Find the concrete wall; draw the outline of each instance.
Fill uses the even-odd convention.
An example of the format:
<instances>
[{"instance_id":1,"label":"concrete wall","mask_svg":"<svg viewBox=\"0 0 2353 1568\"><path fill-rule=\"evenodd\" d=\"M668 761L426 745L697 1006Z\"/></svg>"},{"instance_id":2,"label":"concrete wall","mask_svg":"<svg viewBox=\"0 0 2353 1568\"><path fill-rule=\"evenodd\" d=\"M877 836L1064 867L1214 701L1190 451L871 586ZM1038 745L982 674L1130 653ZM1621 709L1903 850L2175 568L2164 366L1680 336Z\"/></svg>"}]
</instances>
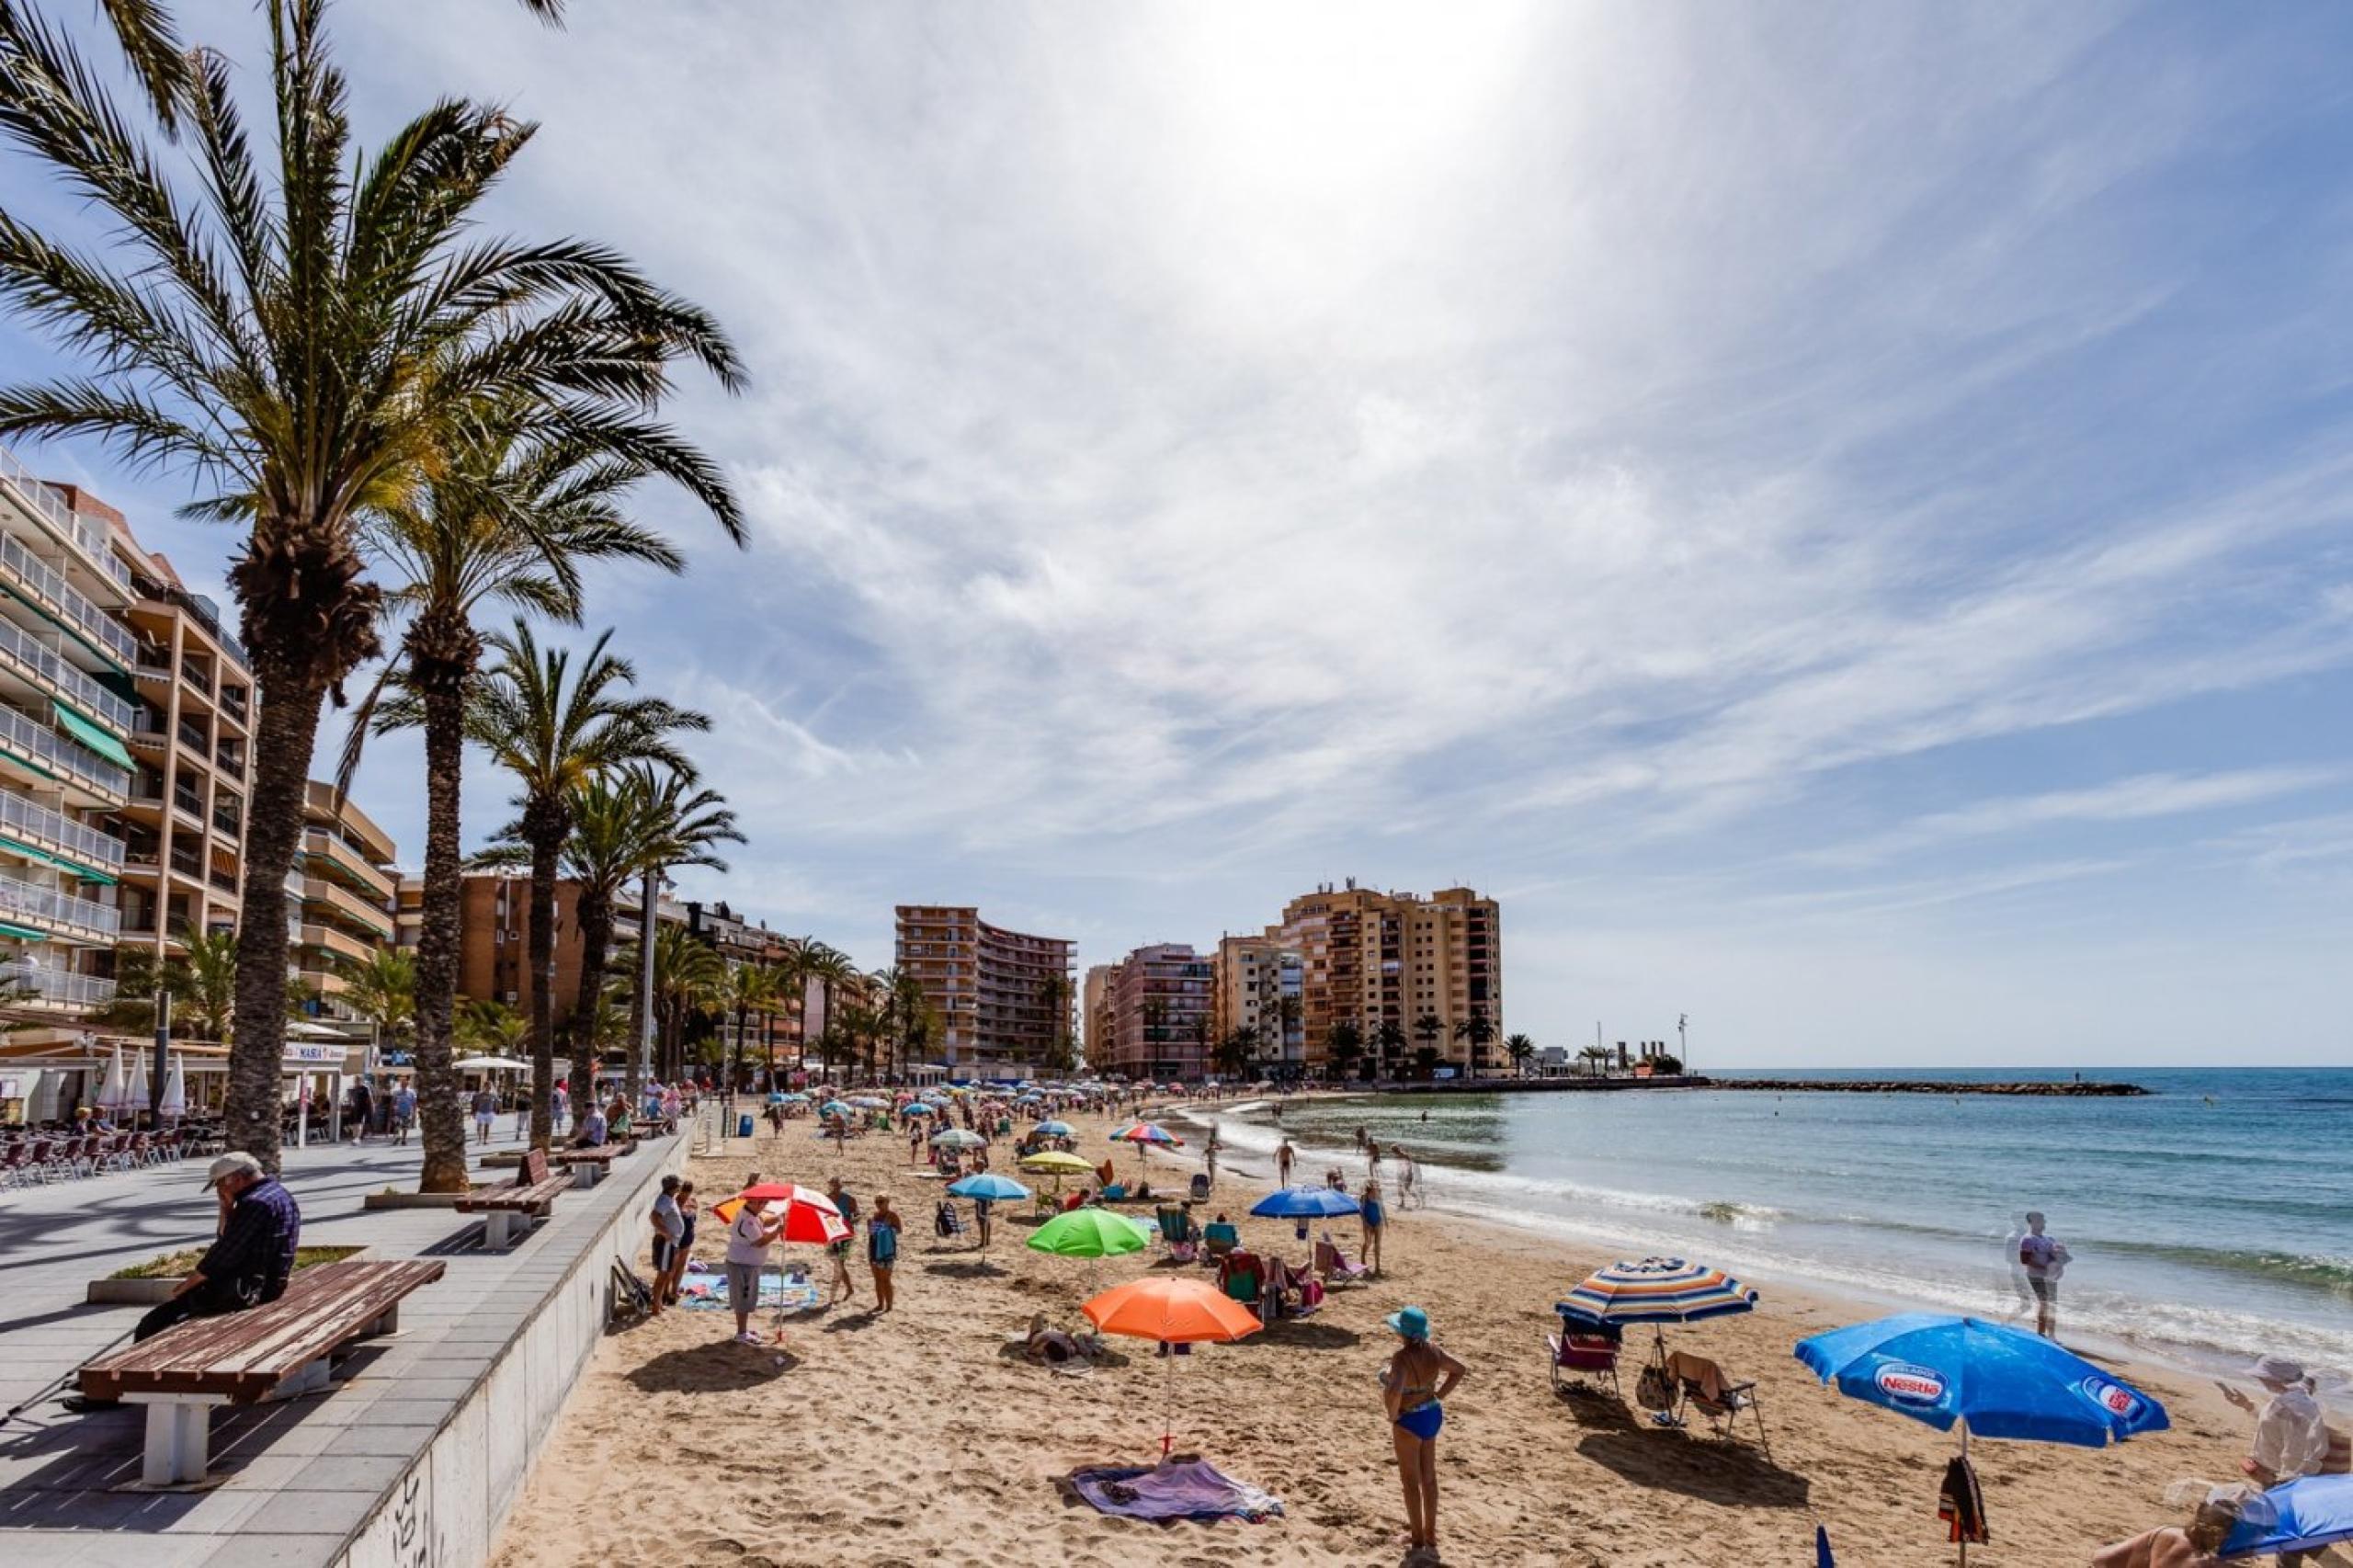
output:
<instances>
[{"instance_id":1,"label":"concrete wall","mask_svg":"<svg viewBox=\"0 0 2353 1568\"><path fill-rule=\"evenodd\" d=\"M623 1199L549 1289L540 1306L355 1536L338 1568L471 1568L486 1561L505 1519L520 1494L533 1460L562 1414L583 1368L601 1338L609 1303L611 1261L633 1260L648 1230L647 1215L663 1175L682 1170L693 1134L673 1138L660 1158L619 1161L606 1186L629 1184ZM531 1246L559 1240L543 1234Z\"/></svg>"}]
</instances>

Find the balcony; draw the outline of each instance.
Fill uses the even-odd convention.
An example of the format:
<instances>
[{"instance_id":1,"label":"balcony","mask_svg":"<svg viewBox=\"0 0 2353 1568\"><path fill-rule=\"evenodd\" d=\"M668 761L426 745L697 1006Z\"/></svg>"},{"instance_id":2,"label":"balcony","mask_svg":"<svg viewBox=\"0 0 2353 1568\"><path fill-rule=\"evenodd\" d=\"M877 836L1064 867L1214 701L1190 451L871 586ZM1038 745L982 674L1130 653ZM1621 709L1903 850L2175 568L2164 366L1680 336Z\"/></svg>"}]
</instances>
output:
<instances>
[{"instance_id":1,"label":"balcony","mask_svg":"<svg viewBox=\"0 0 2353 1568\"><path fill-rule=\"evenodd\" d=\"M0 705L0 746L34 769L51 778L69 780L92 794L106 797L109 804L118 803L126 797L131 779L130 772L13 709Z\"/></svg>"},{"instance_id":2,"label":"balcony","mask_svg":"<svg viewBox=\"0 0 2353 1568\"><path fill-rule=\"evenodd\" d=\"M215 807L210 819L215 831L233 838L241 837L242 830L241 817L237 810Z\"/></svg>"},{"instance_id":3,"label":"balcony","mask_svg":"<svg viewBox=\"0 0 2353 1568\"><path fill-rule=\"evenodd\" d=\"M112 980L67 972L50 966L17 960L0 963L0 986L19 994L8 1000L8 1006L46 1005L74 1008L97 1008L113 1002L116 986Z\"/></svg>"},{"instance_id":4,"label":"balcony","mask_svg":"<svg viewBox=\"0 0 2353 1568\"><path fill-rule=\"evenodd\" d=\"M116 729L130 731L135 712L132 705L115 695L10 620L0 619L0 659L51 694Z\"/></svg>"},{"instance_id":5,"label":"balcony","mask_svg":"<svg viewBox=\"0 0 2353 1568\"><path fill-rule=\"evenodd\" d=\"M119 912L116 907L9 877L0 876L0 922L31 924L63 936L92 941L111 943L119 933Z\"/></svg>"},{"instance_id":6,"label":"balcony","mask_svg":"<svg viewBox=\"0 0 2353 1568\"><path fill-rule=\"evenodd\" d=\"M206 815L200 798L194 792L175 788L172 800L175 809L187 816L193 825L200 826Z\"/></svg>"},{"instance_id":7,"label":"balcony","mask_svg":"<svg viewBox=\"0 0 2353 1568\"><path fill-rule=\"evenodd\" d=\"M343 918L363 925L382 937L390 937L393 928L392 917L385 909L372 904L341 884L323 878L308 877L301 881L301 895L305 903L323 905Z\"/></svg>"},{"instance_id":8,"label":"balcony","mask_svg":"<svg viewBox=\"0 0 2353 1568\"><path fill-rule=\"evenodd\" d=\"M214 682L210 672L191 661L182 661L181 678L187 685L210 699L214 691Z\"/></svg>"},{"instance_id":9,"label":"balcony","mask_svg":"<svg viewBox=\"0 0 2353 1568\"><path fill-rule=\"evenodd\" d=\"M370 944L334 927L306 922L291 928L297 942L305 949L323 950L333 957L365 963L372 955L374 949ZM307 954L299 966L307 971L313 967Z\"/></svg>"},{"instance_id":10,"label":"balcony","mask_svg":"<svg viewBox=\"0 0 2353 1568\"><path fill-rule=\"evenodd\" d=\"M0 791L0 833L55 852L87 868L109 873L119 870L126 859L123 842L19 795Z\"/></svg>"},{"instance_id":11,"label":"balcony","mask_svg":"<svg viewBox=\"0 0 2353 1568\"><path fill-rule=\"evenodd\" d=\"M5 481L17 498L63 541L78 549L89 563L128 593L131 587L129 568L115 556L109 547L105 529L76 516L55 493L25 468L13 453L0 447L0 481Z\"/></svg>"},{"instance_id":12,"label":"balcony","mask_svg":"<svg viewBox=\"0 0 2353 1568\"><path fill-rule=\"evenodd\" d=\"M39 607L125 671L136 664L137 644L125 625L107 615L53 568L38 558L13 534L0 532L0 567L24 585Z\"/></svg>"},{"instance_id":13,"label":"balcony","mask_svg":"<svg viewBox=\"0 0 2353 1568\"><path fill-rule=\"evenodd\" d=\"M308 859L321 861L390 903L397 885L390 875L368 862L357 849L335 835L322 829L309 829L302 835L301 854Z\"/></svg>"},{"instance_id":14,"label":"balcony","mask_svg":"<svg viewBox=\"0 0 2353 1568\"><path fill-rule=\"evenodd\" d=\"M233 744L224 740L214 752L213 758L216 767L232 777L242 780L245 772L245 755L243 748Z\"/></svg>"}]
</instances>

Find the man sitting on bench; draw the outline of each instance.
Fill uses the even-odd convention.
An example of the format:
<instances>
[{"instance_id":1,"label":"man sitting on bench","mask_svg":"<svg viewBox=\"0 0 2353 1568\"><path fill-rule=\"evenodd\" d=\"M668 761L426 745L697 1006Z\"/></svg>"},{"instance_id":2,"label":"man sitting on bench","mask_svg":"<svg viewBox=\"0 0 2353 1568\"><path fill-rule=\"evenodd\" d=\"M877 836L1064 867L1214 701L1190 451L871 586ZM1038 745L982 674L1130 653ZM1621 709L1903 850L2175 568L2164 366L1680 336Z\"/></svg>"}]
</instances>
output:
<instances>
[{"instance_id":1,"label":"man sitting on bench","mask_svg":"<svg viewBox=\"0 0 2353 1568\"><path fill-rule=\"evenodd\" d=\"M186 1320L244 1311L278 1299L284 1293L294 1266L301 1227L300 1210L291 1194L250 1154L241 1152L223 1154L211 1163L206 1187L218 1193L221 1214L218 1238L172 1297L147 1312L134 1331L134 1340L143 1341Z\"/></svg>"}]
</instances>

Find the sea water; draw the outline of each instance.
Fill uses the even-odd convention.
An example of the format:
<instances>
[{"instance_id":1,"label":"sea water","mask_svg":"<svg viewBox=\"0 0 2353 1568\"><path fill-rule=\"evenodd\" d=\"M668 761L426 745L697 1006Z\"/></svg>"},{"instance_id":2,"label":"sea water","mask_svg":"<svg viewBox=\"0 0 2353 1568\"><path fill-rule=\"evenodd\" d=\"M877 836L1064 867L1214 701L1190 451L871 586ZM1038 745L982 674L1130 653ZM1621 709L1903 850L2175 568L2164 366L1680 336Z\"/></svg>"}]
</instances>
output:
<instances>
[{"instance_id":1,"label":"sea water","mask_svg":"<svg viewBox=\"0 0 2353 1568\"><path fill-rule=\"evenodd\" d=\"M2149 1096L2116 1098L1697 1090L1371 1096L1290 1102L1279 1126L1267 1103L1216 1111L1228 1163L1271 1174L1271 1151L1286 1132L1299 1152L1294 1180L1316 1179L1333 1164L1363 1181L1355 1130L1412 1153L1432 1214L1470 1213L1636 1256L1665 1254L1701 1259L1757 1283L1808 1280L1875 1301L2032 1322L2011 1257L2024 1211L2038 1209L2073 1256L2062 1284L2063 1335L2211 1370L2234 1370L2263 1352L2295 1356L2340 1397L2353 1388L2353 1069L2100 1070L2082 1076L2141 1084ZM2004 1081L2075 1076L2069 1070L1895 1070L1754 1075Z\"/></svg>"}]
</instances>

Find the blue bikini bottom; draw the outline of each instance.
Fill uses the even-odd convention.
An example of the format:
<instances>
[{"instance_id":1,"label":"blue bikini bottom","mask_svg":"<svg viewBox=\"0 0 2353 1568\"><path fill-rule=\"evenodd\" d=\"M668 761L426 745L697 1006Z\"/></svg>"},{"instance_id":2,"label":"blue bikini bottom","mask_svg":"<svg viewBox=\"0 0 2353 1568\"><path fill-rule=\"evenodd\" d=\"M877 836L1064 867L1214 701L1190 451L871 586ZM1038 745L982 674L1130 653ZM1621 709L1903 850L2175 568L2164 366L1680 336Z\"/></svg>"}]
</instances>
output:
<instances>
[{"instance_id":1,"label":"blue bikini bottom","mask_svg":"<svg viewBox=\"0 0 2353 1568\"><path fill-rule=\"evenodd\" d=\"M1402 1414L1394 1424L1420 1440L1428 1441L1438 1437L1443 1423L1443 1410L1439 1403L1432 1400Z\"/></svg>"}]
</instances>

